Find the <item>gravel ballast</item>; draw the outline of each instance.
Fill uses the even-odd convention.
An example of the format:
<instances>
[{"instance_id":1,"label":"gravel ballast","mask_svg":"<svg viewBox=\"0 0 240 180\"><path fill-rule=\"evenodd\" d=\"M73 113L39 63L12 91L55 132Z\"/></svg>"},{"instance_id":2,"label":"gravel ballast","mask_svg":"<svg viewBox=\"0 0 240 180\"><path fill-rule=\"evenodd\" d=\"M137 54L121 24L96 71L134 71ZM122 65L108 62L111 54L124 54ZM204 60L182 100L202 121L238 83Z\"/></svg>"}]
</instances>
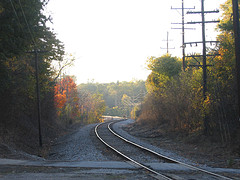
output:
<instances>
[{"instance_id":1,"label":"gravel ballast","mask_svg":"<svg viewBox=\"0 0 240 180\"><path fill-rule=\"evenodd\" d=\"M92 132L96 124L91 124L83 127L77 130L72 133L62 137L58 139L52 147L51 151L50 151L48 159L50 160L71 161L105 161L112 160L106 156L103 155L100 150L96 148L95 140L93 136Z\"/></svg>"},{"instance_id":2,"label":"gravel ballast","mask_svg":"<svg viewBox=\"0 0 240 180\"><path fill-rule=\"evenodd\" d=\"M96 137L94 133L95 124L91 124L80 128L68 134L57 139L53 145L46 160L24 161L19 162L19 161L6 159L0 159L0 163L2 160L2 165L0 165L0 179L20 179L18 178L27 179L51 179L106 179L153 179L150 174L145 172L128 162L124 162L124 159L117 156L108 148L105 147ZM133 120L128 120L124 121L116 122L113 126L114 131L130 140L164 155L188 164L196 165L195 163L172 152L152 145L129 134L121 128L128 124L134 122ZM187 172L183 167L173 166L172 164L164 163L149 163L148 166L153 167L162 171L168 171L171 169L182 171ZM229 169L219 169L213 168L208 170L218 173L219 172L233 174L239 174L239 170Z\"/></svg>"},{"instance_id":3,"label":"gravel ballast","mask_svg":"<svg viewBox=\"0 0 240 180\"><path fill-rule=\"evenodd\" d=\"M152 145L148 143L146 143L135 137L129 134L125 131L122 128L122 127L134 122L133 120L129 119L130 120L122 121L121 121L117 123L113 124L113 129L114 131L122 136L127 139L135 143L150 149L154 151L158 152L158 153L176 160L185 163L193 165L197 165L191 161L176 154L175 153L168 150L165 150L158 147Z\"/></svg>"}]
</instances>

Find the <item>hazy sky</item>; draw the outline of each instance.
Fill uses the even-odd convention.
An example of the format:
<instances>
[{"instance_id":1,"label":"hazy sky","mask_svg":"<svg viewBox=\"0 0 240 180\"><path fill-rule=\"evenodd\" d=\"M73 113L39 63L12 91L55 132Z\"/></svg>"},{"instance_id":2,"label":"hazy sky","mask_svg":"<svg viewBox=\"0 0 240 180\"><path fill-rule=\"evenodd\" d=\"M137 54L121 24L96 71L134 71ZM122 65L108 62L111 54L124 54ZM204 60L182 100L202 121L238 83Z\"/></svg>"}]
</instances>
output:
<instances>
[{"instance_id":1,"label":"hazy sky","mask_svg":"<svg viewBox=\"0 0 240 180\"><path fill-rule=\"evenodd\" d=\"M147 57L154 56L158 57L166 53L166 46L167 33L169 30L169 47L174 49L168 49L173 56L181 57L181 30L174 30L170 28L182 27L179 25L173 25L170 23L181 22L181 18L180 11L171 10L171 6L176 9L181 7L181 0L86 0L50 0L47 11L53 18L53 25L51 25L56 33L58 38L65 44L65 48L68 53L73 53L76 58L75 66L65 71L66 73L77 77L77 83L82 83L92 79L96 82L102 82L130 81L133 79L141 79L146 80L149 73L146 69L146 63ZM197 30L186 30L186 41L201 41L201 25L189 25L186 27L195 28ZM227 0L205 0L205 10L213 10L219 8L219 5ZM185 7L196 7L196 10L200 10L201 4L201 0L185 0ZM214 26L210 25L206 27L207 31L207 40L215 40ZM201 19L200 15L186 15L186 21L195 21ZM206 15L206 20L212 20L218 18L220 14L212 15ZM187 47L187 54L196 51L196 48Z\"/></svg>"}]
</instances>

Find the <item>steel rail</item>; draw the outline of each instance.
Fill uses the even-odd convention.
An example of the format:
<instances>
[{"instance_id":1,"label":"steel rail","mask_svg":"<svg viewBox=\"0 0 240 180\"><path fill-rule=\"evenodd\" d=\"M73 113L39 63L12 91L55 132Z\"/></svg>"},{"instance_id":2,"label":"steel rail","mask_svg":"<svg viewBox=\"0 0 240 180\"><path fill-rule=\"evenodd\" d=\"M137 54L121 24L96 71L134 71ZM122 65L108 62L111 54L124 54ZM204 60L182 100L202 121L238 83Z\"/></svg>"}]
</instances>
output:
<instances>
[{"instance_id":1,"label":"steel rail","mask_svg":"<svg viewBox=\"0 0 240 180\"><path fill-rule=\"evenodd\" d=\"M108 147L112 149L114 151L122 156L128 160L141 167L150 172L151 172L156 175L167 180L173 180L173 179L166 176L157 172L150 168L146 166L145 165L138 162L132 159L126 155L116 149L110 145L99 136L101 135L99 135L97 130L100 125L104 124L105 123L101 123L96 126L95 127L95 133L99 140ZM111 124L110 122L109 124Z\"/></svg>"},{"instance_id":2,"label":"steel rail","mask_svg":"<svg viewBox=\"0 0 240 180\"><path fill-rule=\"evenodd\" d=\"M113 131L110 127L111 123L112 124L114 123L112 122L108 124L108 128L113 134L126 142L138 147L141 149L143 149L152 153L162 158L166 159L170 161L184 166L189 168L193 170L197 170L210 175L224 179L229 180L233 180L233 179L211 172L194 166L187 164L171 158L156 152L152 150L140 145L133 142L125 138Z\"/></svg>"}]
</instances>

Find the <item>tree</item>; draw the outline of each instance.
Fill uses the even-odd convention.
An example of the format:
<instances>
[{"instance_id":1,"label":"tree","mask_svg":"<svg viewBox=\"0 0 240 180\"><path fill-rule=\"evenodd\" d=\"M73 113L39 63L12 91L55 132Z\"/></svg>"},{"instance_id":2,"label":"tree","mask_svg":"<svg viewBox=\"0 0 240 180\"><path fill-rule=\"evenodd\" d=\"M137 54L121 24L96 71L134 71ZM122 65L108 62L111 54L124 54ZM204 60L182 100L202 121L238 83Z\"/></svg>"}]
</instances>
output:
<instances>
[{"instance_id":1,"label":"tree","mask_svg":"<svg viewBox=\"0 0 240 180\"><path fill-rule=\"evenodd\" d=\"M148 69L152 71L151 72L147 80L147 89L150 91L162 91L168 82L174 77L178 75L181 71L181 62L175 57L171 57L171 55L167 54L159 58L151 57L147 60L147 65Z\"/></svg>"},{"instance_id":2,"label":"tree","mask_svg":"<svg viewBox=\"0 0 240 180\"><path fill-rule=\"evenodd\" d=\"M105 114L109 115L120 116L125 116L126 114L126 105L124 108L124 105L122 101L124 94L128 96L132 99L139 102L143 99L146 93L145 82L146 81L138 80L134 80L130 82L126 82L108 83L102 84L90 82L86 84L80 84L78 87L79 92L88 92L91 94L103 94L102 98L103 98L106 104L106 110ZM128 107L128 111L130 112L132 107Z\"/></svg>"},{"instance_id":3,"label":"tree","mask_svg":"<svg viewBox=\"0 0 240 180\"><path fill-rule=\"evenodd\" d=\"M196 67L187 68L185 72L180 72L177 61L168 61L169 57L168 55L158 58L152 57L148 59L148 67L151 71L151 73L148 77L146 84L148 92L141 109L137 121L144 124L144 123L151 124L152 127L165 127L166 132L180 132L184 135L195 134L195 135L204 134L204 124L203 117L206 115L209 125L208 130L208 134L205 134L206 137L225 144L229 144L229 142L235 142L231 144L234 148L239 149L239 135L240 135L239 130L240 125L237 117L236 86L235 60L234 53L233 28L232 18L232 7L231 0L229 0L221 6L224 12L222 19L218 25L218 30L220 31L220 35L218 36L219 44L215 49L209 50L209 53L214 54L218 52L221 56L211 57L207 57L207 64L212 64L208 68L208 90L205 101L201 95L203 91L201 69ZM194 64L193 59L188 59L188 63Z\"/></svg>"},{"instance_id":4,"label":"tree","mask_svg":"<svg viewBox=\"0 0 240 180\"><path fill-rule=\"evenodd\" d=\"M106 105L105 107L105 102L103 98L103 95L98 93L94 94L90 93L89 91L83 90L78 90L79 100L80 98L79 104L81 117L81 121L86 124L93 123L102 122L102 118L103 114L105 111Z\"/></svg>"},{"instance_id":5,"label":"tree","mask_svg":"<svg viewBox=\"0 0 240 180\"><path fill-rule=\"evenodd\" d=\"M48 1L46 0L33 0L29 1L17 0L4 0L0 2L0 22L1 26L0 31L0 83L1 87L0 94L1 99L0 106L1 116L0 125L3 136L7 136L7 134L14 134L13 140L19 139L19 137L24 137L30 139L35 138L38 134L36 130L37 128L36 113L36 85L34 59L34 51L42 51L42 53L38 53L40 92L42 114L43 136L47 137L49 136L48 127L53 125L55 121L54 94L54 84L52 76L56 72L50 67L53 60L61 61L64 53L64 48L61 42L56 37L55 33L46 26L46 23L52 19L44 15L43 11ZM34 147L34 143L30 145ZM36 139L32 142L37 142Z\"/></svg>"},{"instance_id":6,"label":"tree","mask_svg":"<svg viewBox=\"0 0 240 180\"><path fill-rule=\"evenodd\" d=\"M147 61L148 64L147 65L148 69L152 71L152 72L157 74L158 75L162 74L160 75L168 76L169 78L173 77L177 75L181 72L181 65L179 59L175 57L171 57L171 55L167 54L158 58L152 57L150 57Z\"/></svg>"},{"instance_id":7,"label":"tree","mask_svg":"<svg viewBox=\"0 0 240 180\"><path fill-rule=\"evenodd\" d=\"M76 84L73 79L73 77L68 76L64 76L55 86L55 105L57 108L58 114L61 120L67 124L71 124L79 118L80 118L79 98L77 92Z\"/></svg>"}]
</instances>

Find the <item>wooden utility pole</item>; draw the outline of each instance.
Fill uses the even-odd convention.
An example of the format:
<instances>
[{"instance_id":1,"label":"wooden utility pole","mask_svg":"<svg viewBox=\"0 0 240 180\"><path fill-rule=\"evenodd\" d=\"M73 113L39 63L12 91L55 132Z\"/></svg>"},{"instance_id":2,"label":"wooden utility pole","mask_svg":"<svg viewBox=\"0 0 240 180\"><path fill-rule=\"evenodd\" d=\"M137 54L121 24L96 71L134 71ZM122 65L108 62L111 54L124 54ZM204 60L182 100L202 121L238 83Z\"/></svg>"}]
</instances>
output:
<instances>
[{"instance_id":1,"label":"wooden utility pole","mask_svg":"<svg viewBox=\"0 0 240 180\"><path fill-rule=\"evenodd\" d=\"M180 8L175 8L171 7L171 9L176 10L181 10L182 16L182 22L180 23L170 23L173 24L180 24L183 26L180 28L170 28L173 29L181 29L182 31L182 62L183 70L184 72L186 67L185 62L185 46L186 48L185 41L185 29L189 29L193 30L193 28L185 28L185 9L195 9L195 7L193 8L185 8L184 5L184 0L182 0L182 7Z\"/></svg>"},{"instance_id":2,"label":"wooden utility pole","mask_svg":"<svg viewBox=\"0 0 240 180\"><path fill-rule=\"evenodd\" d=\"M201 21L197 22L189 22L189 24L201 24L202 26L202 41L200 42L195 42L185 43L185 45L188 44L196 44L201 43L203 47L202 51L202 55L195 56L193 55L188 57L194 57L192 58L198 57L202 57L202 64L197 65L203 68L203 101L207 100L206 99L207 87L207 65L208 67L206 60L207 62L207 56L213 56L211 55L207 55L206 50L206 43L209 42L210 44L213 43L217 43L217 41L206 41L205 26L206 23L215 23L220 21L205 21L205 14L210 13L218 13L219 11L220 10L212 11L205 11L204 6L204 0L201 0L201 11L195 12L188 12L188 14L201 14ZM208 120L206 113L205 111L204 113L204 119L203 117L204 125L204 133L207 134L209 125Z\"/></svg>"},{"instance_id":3,"label":"wooden utility pole","mask_svg":"<svg viewBox=\"0 0 240 180\"><path fill-rule=\"evenodd\" d=\"M216 23L220 21L205 21L205 14L208 13L219 13L219 10L213 11L205 11L204 8L204 0L201 0L201 11L191 12L187 12L187 14L201 14L201 21L197 22L188 22L188 24L202 24L202 41L198 42L189 42L185 43L185 45L190 44L202 44L203 48L202 51L202 55L194 56L196 55L186 56L187 57L194 57L192 58L198 57L202 57L202 65L200 65L203 69L203 94L204 100L206 99L207 85L207 66L208 66L206 62L207 56L216 56L214 55L207 55L206 50L206 43L210 43L210 44L214 43L218 43L218 41L206 41L205 26L206 23Z\"/></svg>"},{"instance_id":4,"label":"wooden utility pole","mask_svg":"<svg viewBox=\"0 0 240 180\"><path fill-rule=\"evenodd\" d=\"M202 25L202 36L203 52L203 96L204 100L206 99L207 85L207 72L206 57L206 42L205 27L205 17L204 4L204 0L201 0L201 9Z\"/></svg>"},{"instance_id":5,"label":"wooden utility pole","mask_svg":"<svg viewBox=\"0 0 240 180\"><path fill-rule=\"evenodd\" d=\"M206 54L206 43L205 26L205 17L204 4L204 0L201 0L201 9L202 25L202 36L203 52L203 97L204 101L206 100L207 84L207 71ZM203 119L204 127L204 133L207 134L208 134L209 125L205 110L204 111L204 115Z\"/></svg>"},{"instance_id":6,"label":"wooden utility pole","mask_svg":"<svg viewBox=\"0 0 240 180\"><path fill-rule=\"evenodd\" d=\"M31 53L35 55L35 71L36 85L36 89L37 105L37 116L38 122L39 138L39 146L42 147L42 141L41 124L41 106L40 93L39 76L38 58L38 54L41 53L45 53L48 51L41 51L34 49L33 51L27 52L25 53Z\"/></svg>"},{"instance_id":7,"label":"wooden utility pole","mask_svg":"<svg viewBox=\"0 0 240 180\"><path fill-rule=\"evenodd\" d=\"M232 0L233 16L234 31L235 43L235 48L236 64L237 86L238 104L238 119L240 122L240 38L239 17L239 13L238 0Z\"/></svg>"},{"instance_id":8,"label":"wooden utility pole","mask_svg":"<svg viewBox=\"0 0 240 180\"><path fill-rule=\"evenodd\" d=\"M167 43L166 47L167 46L166 48L162 48L161 46L161 49L167 49L167 54L169 54L169 49L176 49L174 48L169 48L169 41L172 41L170 40L169 39L169 32L167 32L167 39L162 41L166 41Z\"/></svg>"},{"instance_id":9,"label":"wooden utility pole","mask_svg":"<svg viewBox=\"0 0 240 180\"><path fill-rule=\"evenodd\" d=\"M34 50L35 58L35 68L36 84L37 100L37 105L38 121L39 137L39 146L42 147L42 140L41 125L41 111L40 96L39 81L39 75L38 60L38 51L36 50Z\"/></svg>"}]
</instances>

